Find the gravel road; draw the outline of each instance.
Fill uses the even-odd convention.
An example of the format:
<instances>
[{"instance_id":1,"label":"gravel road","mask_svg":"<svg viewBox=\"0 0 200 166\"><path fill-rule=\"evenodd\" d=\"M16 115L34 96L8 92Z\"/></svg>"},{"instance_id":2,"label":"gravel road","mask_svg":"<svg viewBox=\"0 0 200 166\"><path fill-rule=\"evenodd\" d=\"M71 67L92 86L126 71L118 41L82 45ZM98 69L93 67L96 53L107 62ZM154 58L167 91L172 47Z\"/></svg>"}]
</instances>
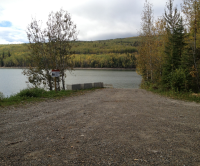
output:
<instances>
[{"instance_id":1,"label":"gravel road","mask_svg":"<svg viewBox=\"0 0 200 166\"><path fill-rule=\"evenodd\" d=\"M163 166L161 165L192 166L200 166L200 104L175 100L164 97L139 89L114 89L108 88L106 89L100 89L77 96L70 97L58 100L49 100L42 102L15 107L0 108L0 165L26 166L31 165L59 166L72 165L106 165L122 165L126 166L133 165L143 166L156 165Z\"/></svg>"}]
</instances>

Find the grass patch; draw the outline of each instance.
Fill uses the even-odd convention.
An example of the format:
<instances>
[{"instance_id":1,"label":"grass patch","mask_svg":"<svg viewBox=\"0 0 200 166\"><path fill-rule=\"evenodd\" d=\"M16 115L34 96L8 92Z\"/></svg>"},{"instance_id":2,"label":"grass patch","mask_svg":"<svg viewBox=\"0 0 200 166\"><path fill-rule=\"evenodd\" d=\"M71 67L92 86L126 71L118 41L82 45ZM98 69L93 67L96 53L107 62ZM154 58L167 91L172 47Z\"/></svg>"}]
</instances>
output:
<instances>
[{"instance_id":1,"label":"grass patch","mask_svg":"<svg viewBox=\"0 0 200 166\"><path fill-rule=\"evenodd\" d=\"M200 96L199 92L198 94L191 92L178 91L170 90L164 90L164 89L160 87L155 84L147 83L143 83L141 86L141 88L152 92L158 94L162 96L168 97L174 99L182 100L185 101L189 101L193 102L200 103Z\"/></svg>"},{"instance_id":2,"label":"grass patch","mask_svg":"<svg viewBox=\"0 0 200 166\"><path fill-rule=\"evenodd\" d=\"M78 90L74 91L70 90L65 90L54 92L56 91L45 91L44 89L38 88L29 88L27 89L21 90L20 92L14 95L9 96L11 97L4 98L3 95L1 95L0 100L0 107L3 107L15 105L26 104L30 102L36 102L43 101L49 99L60 99L64 97L68 97L74 95L80 95L85 93L86 92L92 91L98 88L87 89L85 90Z\"/></svg>"}]
</instances>

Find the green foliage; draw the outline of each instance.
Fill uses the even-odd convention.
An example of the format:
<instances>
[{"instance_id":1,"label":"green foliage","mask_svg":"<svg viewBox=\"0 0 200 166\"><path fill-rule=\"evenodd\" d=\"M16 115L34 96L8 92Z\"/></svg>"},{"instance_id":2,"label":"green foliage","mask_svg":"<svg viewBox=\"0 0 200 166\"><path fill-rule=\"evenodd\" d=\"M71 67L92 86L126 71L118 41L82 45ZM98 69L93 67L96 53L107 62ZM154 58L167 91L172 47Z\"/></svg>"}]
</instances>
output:
<instances>
[{"instance_id":1,"label":"green foliage","mask_svg":"<svg viewBox=\"0 0 200 166\"><path fill-rule=\"evenodd\" d=\"M77 41L73 44L76 46L72 49L75 51L75 54L99 54L116 53L121 53L119 54L126 53L130 53L137 52L137 48L136 47L138 46L140 39L137 37L133 37L131 38L115 39L96 41Z\"/></svg>"},{"instance_id":2,"label":"green foliage","mask_svg":"<svg viewBox=\"0 0 200 166\"><path fill-rule=\"evenodd\" d=\"M29 65L29 67L23 74L28 76L31 84L32 82L35 86L35 82L41 82L41 79L46 83L45 86L48 86L49 90L53 90L53 86L52 82L51 71L52 69L56 69L60 71L59 81L58 85L62 84L62 89L65 89L65 71L73 69L72 63L71 62L71 58L73 53L72 48L74 43L77 39L77 34L76 25L72 22L70 14L62 9L56 12L51 12L48 16L48 20L44 29L39 25L41 22L35 19L32 19L31 23L28 25L26 33L29 41L28 48L30 52L29 58L31 62ZM33 70L34 67L37 70ZM34 80L31 79L34 78Z\"/></svg>"},{"instance_id":3,"label":"green foliage","mask_svg":"<svg viewBox=\"0 0 200 166\"><path fill-rule=\"evenodd\" d=\"M167 5L167 9L164 16L162 20L158 20L158 21L154 23L155 27L155 34L151 34L151 38L155 37L155 41L159 41L158 43L158 47L151 47L151 53L155 53L150 58L150 62L147 63L147 58L143 58L147 55L150 55L149 51L149 47L141 44L139 51L139 59L137 59L137 67L139 67L140 74L143 74L143 79L149 82L143 82L142 87L147 88L152 90L157 88L159 89L178 92L183 91L188 91L192 89L193 92L196 92L198 89L198 81L194 80L198 77L198 72L196 69L194 60L193 55L193 49L190 47L188 42L189 36L184 28L183 21L177 8L173 8L173 0L168 0ZM147 71L152 69L155 71L151 73L151 79L153 74L157 76L149 81L148 79L150 76L150 72ZM146 66L146 64L152 64L148 69ZM159 66L156 67L154 66L159 63ZM145 55L141 55L142 52ZM155 64L151 62L155 61ZM155 83L157 84L155 87ZM163 29L160 31L158 30Z\"/></svg>"},{"instance_id":4,"label":"green foliage","mask_svg":"<svg viewBox=\"0 0 200 166\"><path fill-rule=\"evenodd\" d=\"M75 55L73 60L74 66L79 67L83 67L100 68L135 68L135 63L136 57L135 59L135 54L128 53L126 54L112 53L109 53L105 54L79 54Z\"/></svg>"},{"instance_id":5,"label":"green foliage","mask_svg":"<svg viewBox=\"0 0 200 166\"><path fill-rule=\"evenodd\" d=\"M165 60L162 68L163 72L162 77L161 76L163 86L168 89L170 88L176 90L176 89L179 91L185 89L182 84L184 84L185 84L186 78L185 71L182 70L182 64L181 60L184 55L184 50L186 45L185 40L186 34L185 36L182 18L180 18L180 14L178 12L176 7L173 11L173 5L172 0L168 0L170 1L167 4L168 14L166 11L164 18L166 22L166 28L168 40L165 46ZM180 77L176 74L181 74L181 76ZM179 80L185 81L183 83ZM177 84L181 83L180 85Z\"/></svg>"},{"instance_id":6,"label":"green foliage","mask_svg":"<svg viewBox=\"0 0 200 166\"><path fill-rule=\"evenodd\" d=\"M78 95L85 94L83 93L90 91L92 91L96 88L85 90L73 91L69 90L65 90L54 92L56 91L45 91L44 89L36 88L30 88L22 90L18 93L7 98L4 98L0 99L0 108L3 107L13 105L25 104L31 102L40 102L44 100L51 99L59 99L65 97L67 97L73 95Z\"/></svg>"},{"instance_id":7,"label":"green foliage","mask_svg":"<svg viewBox=\"0 0 200 166\"><path fill-rule=\"evenodd\" d=\"M50 80L51 78L51 82L53 86L53 81L51 76L48 77L45 73L47 71L43 70L42 70L38 68L34 68L30 67L27 71L27 69L23 70L23 72L22 73L27 76L28 76L28 81L36 88L41 86L42 83L44 87L48 87L45 85L48 85L49 81L47 81L49 77Z\"/></svg>"},{"instance_id":8,"label":"green foliage","mask_svg":"<svg viewBox=\"0 0 200 166\"><path fill-rule=\"evenodd\" d=\"M30 88L22 90L15 96L18 97L41 97L46 91L44 89L38 88Z\"/></svg>"},{"instance_id":9,"label":"green foliage","mask_svg":"<svg viewBox=\"0 0 200 166\"><path fill-rule=\"evenodd\" d=\"M29 53L28 49L27 44L10 44L6 45L0 45L0 67L4 67L2 66L9 67L23 67L27 66L29 62L29 58L28 57Z\"/></svg>"},{"instance_id":10,"label":"green foliage","mask_svg":"<svg viewBox=\"0 0 200 166\"><path fill-rule=\"evenodd\" d=\"M0 100L3 100L5 98L2 92L0 92Z\"/></svg>"},{"instance_id":11,"label":"green foliage","mask_svg":"<svg viewBox=\"0 0 200 166\"><path fill-rule=\"evenodd\" d=\"M200 94L194 94L191 90L189 91L178 91L174 89L166 90L166 89L161 86L163 85L153 83L151 82L145 82L143 81L140 86L141 86L141 88L145 89L152 92L156 93L162 96L170 97L170 98L182 100L189 101L194 101L198 103L200 103Z\"/></svg>"},{"instance_id":12,"label":"green foliage","mask_svg":"<svg viewBox=\"0 0 200 166\"><path fill-rule=\"evenodd\" d=\"M135 67L135 63L132 62L135 58L135 53L137 53L137 48L140 42L140 38L138 37L133 37L131 38L115 39L96 41L77 41L73 42L74 47L72 48L72 52L76 53L74 55L75 59L74 60L72 59L75 68L76 67L112 67L110 66L117 67L125 68L128 67ZM11 44L9 45L0 45L0 66L11 67L28 67L31 62L29 57L30 53L27 46L30 44ZM90 63L89 59L90 59L94 60ZM111 61L112 57L113 59L113 64ZM9 58L9 52L11 56ZM132 58L131 58L127 56L132 56ZM127 61L131 60L131 63ZM109 65L109 61L111 62ZM80 61L81 58L81 63Z\"/></svg>"},{"instance_id":13,"label":"green foliage","mask_svg":"<svg viewBox=\"0 0 200 166\"><path fill-rule=\"evenodd\" d=\"M172 90L177 91L183 91L188 90L188 85L187 85L188 83L185 70L180 68L181 69L176 69L175 71L170 73L169 79L170 85Z\"/></svg>"}]
</instances>

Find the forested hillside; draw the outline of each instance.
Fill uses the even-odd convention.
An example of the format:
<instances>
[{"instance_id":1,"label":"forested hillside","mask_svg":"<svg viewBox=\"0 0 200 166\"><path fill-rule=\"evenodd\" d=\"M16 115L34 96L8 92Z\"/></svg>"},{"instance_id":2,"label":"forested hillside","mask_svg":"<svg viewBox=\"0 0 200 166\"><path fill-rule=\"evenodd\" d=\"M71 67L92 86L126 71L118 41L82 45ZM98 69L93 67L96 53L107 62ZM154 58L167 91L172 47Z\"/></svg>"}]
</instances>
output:
<instances>
[{"instance_id":1,"label":"forested hillside","mask_svg":"<svg viewBox=\"0 0 200 166\"><path fill-rule=\"evenodd\" d=\"M73 43L73 47L74 55L72 59L71 59L75 67L85 67L102 68L106 67L111 68L135 68L135 56L137 52L137 48L140 40L137 36L132 38L116 39L111 40L91 41L77 41ZM27 45L29 44L12 44L8 45L0 45L0 67L24 67L29 66L29 51Z\"/></svg>"}]
</instances>

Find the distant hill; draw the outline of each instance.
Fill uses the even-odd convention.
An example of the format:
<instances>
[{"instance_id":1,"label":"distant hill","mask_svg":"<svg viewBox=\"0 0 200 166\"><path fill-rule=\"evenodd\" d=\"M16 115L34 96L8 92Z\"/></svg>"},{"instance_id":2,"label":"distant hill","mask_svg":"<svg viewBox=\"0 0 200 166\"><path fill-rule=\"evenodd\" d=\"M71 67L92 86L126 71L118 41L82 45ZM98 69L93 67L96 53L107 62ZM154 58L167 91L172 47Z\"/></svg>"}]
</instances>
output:
<instances>
[{"instance_id":1,"label":"distant hill","mask_svg":"<svg viewBox=\"0 0 200 166\"><path fill-rule=\"evenodd\" d=\"M133 54L137 53L137 48L139 44L140 38L138 37L131 37L129 38L122 38L105 40L91 41L78 41L74 42L74 45L73 50L75 53L74 63L75 67L126 67L132 67L133 65L134 64L129 65L125 65L123 61L129 61L126 59L130 56L134 57L133 56ZM14 66L18 67L22 67L27 66L28 62L28 59L29 51L27 47L28 43L23 43L25 44L4 44L0 45L0 66L10 67ZM87 60L90 59L97 62L91 64L91 60ZM100 59L105 62L100 64ZM120 61L118 62L114 62L112 63L113 59L115 61ZM79 59L79 62L76 61ZM113 63L116 64L113 66ZM82 63L81 61L83 61L83 65Z\"/></svg>"}]
</instances>

